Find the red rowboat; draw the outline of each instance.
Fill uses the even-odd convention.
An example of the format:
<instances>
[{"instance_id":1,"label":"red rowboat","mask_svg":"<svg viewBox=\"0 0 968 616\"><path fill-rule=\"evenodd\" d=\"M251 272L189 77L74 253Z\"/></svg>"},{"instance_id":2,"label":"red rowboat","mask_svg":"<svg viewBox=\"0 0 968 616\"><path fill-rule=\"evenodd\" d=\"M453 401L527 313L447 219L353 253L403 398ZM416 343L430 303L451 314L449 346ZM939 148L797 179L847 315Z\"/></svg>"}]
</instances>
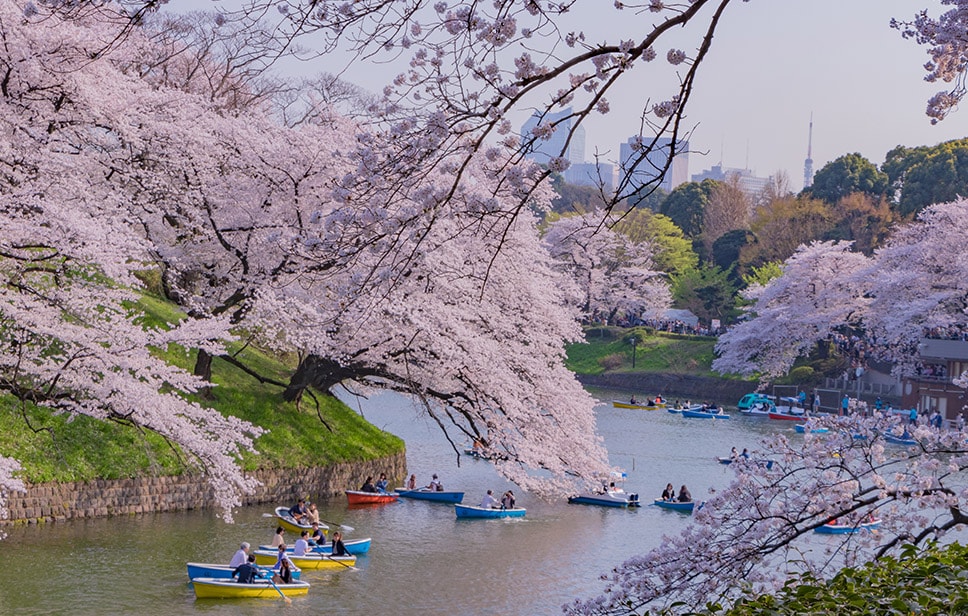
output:
<instances>
[{"instance_id":1,"label":"red rowboat","mask_svg":"<svg viewBox=\"0 0 968 616\"><path fill-rule=\"evenodd\" d=\"M345 490L349 505L377 504L381 504L393 502L398 499L398 494L394 492L386 493Z\"/></svg>"},{"instance_id":2,"label":"red rowboat","mask_svg":"<svg viewBox=\"0 0 968 616\"><path fill-rule=\"evenodd\" d=\"M805 418L804 415L796 415L781 413L774 413L772 412L768 414L770 419L779 420L804 421Z\"/></svg>"}]
</instances>

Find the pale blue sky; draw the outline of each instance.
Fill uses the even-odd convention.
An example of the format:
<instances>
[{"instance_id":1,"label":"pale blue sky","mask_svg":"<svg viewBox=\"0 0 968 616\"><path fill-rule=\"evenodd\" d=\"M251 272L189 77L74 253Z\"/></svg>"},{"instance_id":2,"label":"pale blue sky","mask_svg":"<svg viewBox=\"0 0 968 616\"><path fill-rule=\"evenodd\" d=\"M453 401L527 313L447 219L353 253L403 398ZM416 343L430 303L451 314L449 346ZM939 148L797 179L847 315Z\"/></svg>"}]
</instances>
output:
<instances>
[{"instance_id":1,"label":"pale blue sky","mask_svg":"<svg viewBox=\"0 0 968 616\"><path fill-rule=\"evenodd\" d=\"M690 176L721 161L726 166L752 168L761 177L785 169L795 191L801 188L810 114L814 116L813 155L815 171L842 154L857 151L879 165L894 145L918 146L968 136L968 108L933 127L924 113L926 100L941 86L923 82L925 50L889 28L890 17L909 18L925 7L936 16L941 10L938 0L753 0L730 5L699 78L688 113L687 127L695 127L690 146ZM668 99L671 73L664 59L668 47L656 49L660 57L640 76L634 76L609 96L611 113L592 119L586 126L586 159L591 159L596 147L614 160L620 143L636 132L643 101ZM625 28L639 37L643 25L630 18L627 23L616 23L611 0L591 0L576 10L572 18L596 40L607 37L614 42ZM401 68L356 66L344 73L344 78L376 91ZM317 60L296 70L310 74L323 70L338 72L343 66L333 58ZM177 0L172 4L178 8L212 8L224 3ZM691 54L694 43L682 38L681 46ZM524 123L526 111L515 122ZM659 67L665 76L653 72Z\"/></svg>"}]
</instances>

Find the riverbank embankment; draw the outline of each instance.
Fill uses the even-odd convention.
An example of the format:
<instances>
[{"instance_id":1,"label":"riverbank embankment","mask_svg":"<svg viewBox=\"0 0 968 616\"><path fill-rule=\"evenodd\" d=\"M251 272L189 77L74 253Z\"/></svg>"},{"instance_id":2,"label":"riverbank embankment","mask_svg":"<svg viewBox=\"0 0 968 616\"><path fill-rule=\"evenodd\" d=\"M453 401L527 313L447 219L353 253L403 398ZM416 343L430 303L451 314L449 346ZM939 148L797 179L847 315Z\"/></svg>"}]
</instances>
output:
<instances>
[{"instance_id":1,"label":"riverbank embankment","mask_svg":"<svg viewBox=\"0 0 968 616\"><path fill-rule=\"evenodd\" d=\"M9 515L4 524L42 523L75 519L147 513L181 511L211 508L214 501L212 491L204 477L198 474L183 474L176 476L140 477L121 479L102 479L74 482L55 482L27 485L27 491L9 494L7 504ZM313 500L341 495L346 488L358 486L366 476L377 476L382 472L400 482L406 475L406 453L402 452L381 459L340 463L318 468L255 470L248 474L261 482L254 493L242 496L242 505L269 503L290 503L301 497L308 497Z\"/></svg>"}]
</instances>

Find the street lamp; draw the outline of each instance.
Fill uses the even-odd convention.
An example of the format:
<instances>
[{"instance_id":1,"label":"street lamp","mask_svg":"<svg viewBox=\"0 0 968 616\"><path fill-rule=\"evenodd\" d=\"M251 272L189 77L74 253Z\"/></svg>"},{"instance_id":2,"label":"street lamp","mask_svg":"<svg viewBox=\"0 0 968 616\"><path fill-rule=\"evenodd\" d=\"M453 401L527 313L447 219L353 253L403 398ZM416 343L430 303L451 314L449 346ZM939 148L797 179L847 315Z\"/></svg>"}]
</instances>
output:
<instances>
[{"instance_id":1,"label":"street lamp","mask_svg":"<svg viewBox=\"0 0 968 616\"><path fill-rule=\"evenodd\" d=\"M632 367L634 370L636 363L637 337L633 335L629 339L629 341L632 346L633 353L632 354Z\"/></svg>"}]
</instances>

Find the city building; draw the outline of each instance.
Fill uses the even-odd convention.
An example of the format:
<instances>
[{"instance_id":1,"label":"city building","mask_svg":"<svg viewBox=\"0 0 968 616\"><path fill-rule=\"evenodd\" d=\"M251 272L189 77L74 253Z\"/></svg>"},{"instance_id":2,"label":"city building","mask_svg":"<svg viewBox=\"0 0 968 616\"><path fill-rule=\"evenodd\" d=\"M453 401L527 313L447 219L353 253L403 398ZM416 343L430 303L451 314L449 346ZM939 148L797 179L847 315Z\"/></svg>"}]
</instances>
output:
<instances>
[{"instance_id":1,"label":"city building","mask_svg":"<svg viewBox=\"0 0 968 616\"><path fill-rule=\"evenodd\" d=\"M539 164L547 165L550 159L561 156L573 164L585 164L584 158L585 142L585 128L575 124L575 119L569 117L573 113L570 107L556 113L547 113L542 117L537 111L525 122L521 129L522 142L527 142L536 127L543 126L555 125L555 130L548 139L535 139L525 157Z\"/></svg>"},{"instance_id":2,"label":"city building","mask_svg":"<svg viewBox=\"0 0 968 616\"><path fill-rule=\"evenodd\" d=\"M771 181L770 177L764 178L755 176L752 170L748 169L732 168L723 167L721 164L712 166L711 168L700 173L692 176L692 182L701 182L708 179L724 182L728 180L736 182L739 189L750 198L755 198L761 194Z\"/></svg>"},{"instance_id":3,"label":"city building","mask_svg":"<svg viewBox=\"0 0 968 616\"><path fill-rule=\"evenodd\" d=\"M963 411L967 402L965 389L954 385L952 380L968 369L968 342L959 336L945 339L924 338L919 345L918 350L921 366L917 375L904 379L902 397L903 408L916 408L919 414L926 416L936 411L947 421L955 421Z\"/></svg>"},{"instance_id":4,"label":"city building","mask_svg":"<svg viewBox=\"0 0 968 616\"><path fill-rule=\"evenodd\" d=\"M649 137L633 136L620 146L619 173L629 176L629 187L622 192L632 193L656 178L667 164L673 145L673 140L665 137L658 138L652 150L641 161L641 148L637 144L649 145ZM688 141L677 141L675 145L674 156L665 176L658 187L669 193L676 187L688 181Z\"/></svg>"},{"instance_id":5,"label":"city building","mask_svg":"<svg viewBox=\"0 0 968 616\"><path fill-rule=\"evenodd\" d=\"M602 182L607 192L613 190L614 184L614 169L612 165L605 163L584 162L582 163L574 163L566 170L562 174L565 181L570 184L585 186L591 186L598 187Z\"/></svg>"}]
</instances>

